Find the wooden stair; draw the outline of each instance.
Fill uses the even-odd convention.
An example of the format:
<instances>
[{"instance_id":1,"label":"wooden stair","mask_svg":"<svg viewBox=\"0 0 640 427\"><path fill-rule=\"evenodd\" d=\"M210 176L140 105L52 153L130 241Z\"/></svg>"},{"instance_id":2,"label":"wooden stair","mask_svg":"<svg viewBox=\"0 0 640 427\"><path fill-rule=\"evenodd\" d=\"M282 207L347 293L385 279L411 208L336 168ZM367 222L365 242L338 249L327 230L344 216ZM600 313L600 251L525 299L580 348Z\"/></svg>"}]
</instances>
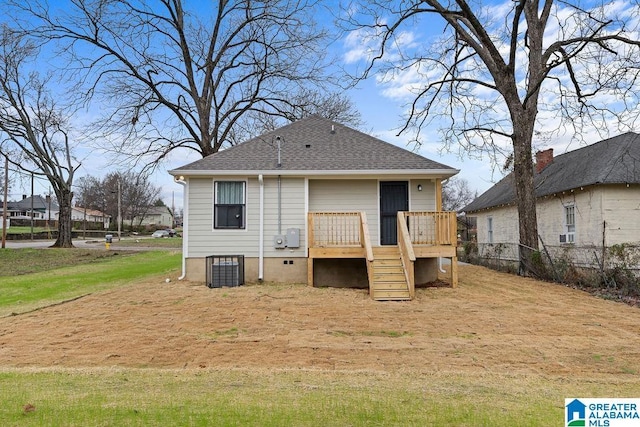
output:
<instances>
[{"instance_id":1,"label":"wooden stair","mask_svg":"<svg viewBox=\"0 0 640 427\"><path fill-rule=\"evenodd\" d=\"M373 247L374 258L373 265L373 282L371 285L371 297L375 300L394 300L399 301L411 299L406 280L405 274L400 257L399 247L395 246Z\"/></svg>"}]
</instances>

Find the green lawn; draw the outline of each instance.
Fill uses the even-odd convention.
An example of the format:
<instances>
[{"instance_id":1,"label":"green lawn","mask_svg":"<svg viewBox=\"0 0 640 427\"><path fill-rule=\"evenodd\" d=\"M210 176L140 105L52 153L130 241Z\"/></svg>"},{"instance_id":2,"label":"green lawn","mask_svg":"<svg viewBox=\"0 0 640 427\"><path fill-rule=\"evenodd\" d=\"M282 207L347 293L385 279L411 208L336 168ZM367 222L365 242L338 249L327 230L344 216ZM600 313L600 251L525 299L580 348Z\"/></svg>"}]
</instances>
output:
<instances>
[{"instance_id":1,"label":"green lawn","mask_svg":"<svg viewBox=\"0 0 640 427\"><path fill-rule=\"evenodd\" d=\"M7 230L7 234L30 234L31 232L31 227L29 226L10 226ZM47 231L48 230L44 227L33 227L33 232L36 233Z\"/></svg>"},{"instance_id":2,"label":"green lawn","mask_svg":"<svg viewBox=\"0 0 640 427\"><path fill-rule=\"evenodd\" d=\"M86 249L65 249L22 248L18 249L8 249L0 250L0 283L2 283L3 277L21 275L46 271L51 271L57 268L72 266L78 266L107 260L113 257L117 257L123 255L119 252L113 251Z\"/></svg>"},{"instance_id":3,"label":"green lawn","mask_svg":"<svg viewBox=\"0 0 640 427\"><path fill-rule=\"evenodd\" d=\"M128 253L109 251L66 249L5 249L0 252L0 316L23 312L101 290L121 286L152 275L162 275L179 270L181 253L173 251L159 251Z\"/></svg>"},{"instance_id":4,"label":"green lawn","mask_svg":"<svg viewBox=\"0 0 640 427\"><path fill-rule=\"evenodd\" d=\"M0 370L0 420L3 425L44 426L86 426L90 425L145 426L187 425L192 426L338 426L547 426L562 425L564 417L564 397L577 395L592 396L632 395L638 388L629 383L603 384L596 379L546 378L535 376L511 376L507 374L480 374L412 372L406 373L318 371L310 370L176 370L97 368L93 369ZM36 408L32 411L23 411L28 404Z\"/></svg>"}]
</instances>

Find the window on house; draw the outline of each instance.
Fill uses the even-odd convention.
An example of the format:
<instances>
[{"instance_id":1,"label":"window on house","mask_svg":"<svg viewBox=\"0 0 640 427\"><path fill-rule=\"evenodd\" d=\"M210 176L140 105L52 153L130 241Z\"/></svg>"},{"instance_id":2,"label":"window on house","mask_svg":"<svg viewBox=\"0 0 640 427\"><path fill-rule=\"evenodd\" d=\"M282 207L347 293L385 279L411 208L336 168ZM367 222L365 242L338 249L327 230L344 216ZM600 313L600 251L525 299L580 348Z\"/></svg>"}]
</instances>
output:
<instances>
[{"instance_id":1,"label":"window on house","mask_svg":"<svg viewBox=\"0 0 640 427\"><path fill-rule=\"evenodd\" d=\"M488 217L487 220L487 229L488 239L488 243L493 243L493 219L492 217Z\"/></svg>"},{"instance_id":2,"label":"window on house","mask_svg":"<svg viewBox=\"0 0 640 427\"><path fill-rule=\"evenodd\" d=\"M215 184L214 207L214 228L219 229L245 229L245 182L241 181L217 181Z\"/></svg>"},{"instance_id":3,"label":"window on house","mask_svg":"<svg viewBox=\"0 0 640 427\"><path fill-rule=\"evenodd\" d=\"M575 205L564 206L565 220L566 243L575 243L575 232L576 228L575 217Z\"/></svg>"}]
</instances>

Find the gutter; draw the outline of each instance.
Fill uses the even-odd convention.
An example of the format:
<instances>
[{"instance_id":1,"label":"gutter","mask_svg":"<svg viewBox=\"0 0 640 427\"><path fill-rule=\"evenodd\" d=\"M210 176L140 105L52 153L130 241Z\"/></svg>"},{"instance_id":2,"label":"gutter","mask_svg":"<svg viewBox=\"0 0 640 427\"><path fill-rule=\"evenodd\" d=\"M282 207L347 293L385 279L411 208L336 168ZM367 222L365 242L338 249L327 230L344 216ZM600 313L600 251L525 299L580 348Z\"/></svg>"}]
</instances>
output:
<instances>
[{"instance_id":1,"label":"gutter","mask_svg":"<svg viewBox=\"0 0 640 427\"><path fill-rule=\"evenodd\" d=\"M168 172L174 176L187 175L195 177L224 176L236 176L252 172L260 175L269 176L275 176L279 175L283 176L326 177L378 177L382 176L389 177L394 177L419 176L424 179L439 178L445 179L457 174L459 169L385 169L321 170L288 169L240 170L233 169L227 170L211 169L201 170L176 169Z\"/></svg>"},{"instance_id":2,"label":"gutter","mask_svg":"<svg viewBox=\"0 0 640 427\"><path fill-rule=\"evenodd\" d=\"M188 222L188 193L187 188L188 184L185 180L184 176L174 176L174 182L183 186L183 230L182 265L182 275L178 277L178 280L184 280L186 276L186 262L188 243L188 234L184 232L187 228Z\"/></svg>"}]
</instances>

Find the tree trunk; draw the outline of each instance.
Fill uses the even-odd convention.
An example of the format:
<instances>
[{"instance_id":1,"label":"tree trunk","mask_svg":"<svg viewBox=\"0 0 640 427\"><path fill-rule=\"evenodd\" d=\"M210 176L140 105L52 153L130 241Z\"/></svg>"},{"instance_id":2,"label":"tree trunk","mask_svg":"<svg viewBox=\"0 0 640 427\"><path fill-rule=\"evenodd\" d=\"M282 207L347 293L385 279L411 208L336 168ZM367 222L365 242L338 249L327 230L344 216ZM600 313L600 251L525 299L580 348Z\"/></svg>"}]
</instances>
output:
<instances>
[{"instance_id":1,"label":"tree trunk","mask_svg":"<svg viewBox=\"0 0 640 427\"><path fill-rule=\"evenodd\" d=\"M70 248L74 247L72 241L72 223L71 219L72 203L71 205L73 192L63 188L57 195L59 206L58 229L58 236L56 241L51 247L64 248Z\"/></svg>"},{"instance_id":2,"label":"tree trunk","mask_svg":"<svg viewBox=\"0 0 640 427\"><path fill-rule=\"evenodd\" d=\"M535 116L523 110L519 120L514 120L514 134L513 138L514 156L514 180L519 222L519 274L524 275L531 271L531 258L533 251L538 251L538 239L536 205L532 151L532 139Z\"/></svg>"}]
</instances>

